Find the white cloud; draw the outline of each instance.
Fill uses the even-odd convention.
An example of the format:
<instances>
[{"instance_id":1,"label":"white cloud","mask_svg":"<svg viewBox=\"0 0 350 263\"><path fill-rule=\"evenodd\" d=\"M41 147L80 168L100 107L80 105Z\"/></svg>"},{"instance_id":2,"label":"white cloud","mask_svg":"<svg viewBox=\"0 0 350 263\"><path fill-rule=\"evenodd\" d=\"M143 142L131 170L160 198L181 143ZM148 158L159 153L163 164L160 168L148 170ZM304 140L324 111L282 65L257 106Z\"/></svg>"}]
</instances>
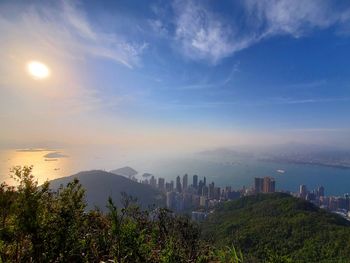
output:
<instances>
[{"instance_id":1,"label":"white cloud","mask_svg":"<svg viewBox=\"0 0 350 263\"><path fill-rule=\"evenodd\" d=\"M280 34L289 34L295 37L299 37L305 34L310 30L317 28L324 29L338 22L341 16L341 11L333 9L332 2L327 0L310 0L306 1L300 0L248 0L244 2L248 17L251 21L259 26L261 30L261 34L265 36L272 36Z\"/></svg>"},{"instance_id":2,"label":"white cloud","mask_svg":"<svg viewBox=\"0 0 350 263\"><path fill-rule=\"evenodd\" d=\"M341 10L336 7L334 1L326 0L250 0L242 1L242 12L244 18L229 20L217 14L202 2L198 1L184 1L180 0L174 3L175 21L175 38L181 45L181 49L184 55L195 60L207 60L215 64L219 62L220 60L248 47L264 39L279 35L290 35L293 37L301 37L307 34L314 29L323 29L333 26L337 26L339 32L344 34L349 31L350 17L350 8Z\"/></svg>"},{"instance_id":3,"label":"white cloud","mask_svg":"<svg viewBox=\"0 0 350 263\"><path fill-rule=\"evenodd\" d=\"M195 59L207 59L215 63L219 60L229 55L233 52L240 48L239 45L235 45L230 41L230 37L232 34L232 28L223 24L218 17L217 17L203 6L190 1L182 2L184 1L179 1L174 4L175 13L176 17L175 21L176 27L175 37L181 44L185 55Z\"/></svg>"},{"instance_id":4,"label":"white cloud","mask_svg":"<svg viewBox=\"0 0 350 263\"><path fill-rule=\"evenodd\" d=\"M58 8L50 6L33 6L29 7L24 11L20 11L16 19L10 18L3 15L0 16L0 31L3 37L0 47L2 47L10 41L26 43L30 46L34 45L43 52L52 53L61 56L79 58L91 56L110 59L131 68L139 64L141 54L148 44L143 43L132 43L127 41L120 35L106 33L92 26L82 11L72 2L62 1Z\"/></svg>"}]
</instances>

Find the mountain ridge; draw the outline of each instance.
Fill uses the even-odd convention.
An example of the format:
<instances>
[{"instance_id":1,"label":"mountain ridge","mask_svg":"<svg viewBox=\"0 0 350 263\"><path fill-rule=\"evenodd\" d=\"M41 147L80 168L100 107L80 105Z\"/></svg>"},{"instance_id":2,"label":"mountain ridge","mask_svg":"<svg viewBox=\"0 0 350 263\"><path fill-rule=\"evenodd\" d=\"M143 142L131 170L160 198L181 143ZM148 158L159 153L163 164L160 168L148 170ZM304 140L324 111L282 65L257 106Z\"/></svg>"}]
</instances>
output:
<instances>
[{"instance_id":1,"label":"mountain ridge","mask_svg":"<svg viewBox=\"0 0 350 263\"><path fill-rule=\"evenodd\" d=\"M88 210L97 207L105 212L108 198L112 197L113 201L119 206L121 205L120 200L122 191L136 198L143 209L153 205L164 205L164 194L148 185L142 184L129 179L123 176L100 170L92 170L90 171L83 171L73 175L56 179L50 181L50 185L54 190L59 188L61 185L65 185L77 178L86 191L86 198Z\"/></svg>"}]
</instances>

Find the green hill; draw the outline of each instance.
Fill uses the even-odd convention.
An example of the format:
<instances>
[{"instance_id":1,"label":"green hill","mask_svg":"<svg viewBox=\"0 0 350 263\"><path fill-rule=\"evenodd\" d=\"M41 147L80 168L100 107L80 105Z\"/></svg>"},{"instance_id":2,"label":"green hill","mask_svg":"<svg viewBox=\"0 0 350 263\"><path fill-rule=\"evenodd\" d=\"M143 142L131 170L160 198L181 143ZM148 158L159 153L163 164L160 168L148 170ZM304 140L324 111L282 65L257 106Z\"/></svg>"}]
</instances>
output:
<instances>
[{"instance_id":1,"label":"green hill","mask_svg":"<svg viewBox=\"0 0 350 263\"><path fill-rule=\"evenodd\" d=\"M121 193L124 192L132 196L137 198L139 204L144 208L154 204L159 205L165 205L164 194L148 185L142 184L129 179L123 176L99 170L94 170L92 171L84 171L71 176L57 179L50 181L50 187L53 189L57 189L61 184L65 185L70 182L76 177L86 191L86 200L88 205L88 209L92 209L96 206L105 212L108 198L111 197L118 206L120 206Z\"/></svg>"},{"instance_id":2,"label":"green hill","mask_svg":"<svg viewBox=\"0 0 350 263\"><path fill-rule=\"evenodd\" d=\"M244 253L247 262L264 262L269 256L280 258L284 256L292 262L350 262L350 222L339 216L321 209L308 202L298 199L286 194L276 193L274 194L261 194L242 198L236 201L226 202L219 206L216 210L203 225L203 236L218 246L233 245Z\"/></svg>"}]
</instances>

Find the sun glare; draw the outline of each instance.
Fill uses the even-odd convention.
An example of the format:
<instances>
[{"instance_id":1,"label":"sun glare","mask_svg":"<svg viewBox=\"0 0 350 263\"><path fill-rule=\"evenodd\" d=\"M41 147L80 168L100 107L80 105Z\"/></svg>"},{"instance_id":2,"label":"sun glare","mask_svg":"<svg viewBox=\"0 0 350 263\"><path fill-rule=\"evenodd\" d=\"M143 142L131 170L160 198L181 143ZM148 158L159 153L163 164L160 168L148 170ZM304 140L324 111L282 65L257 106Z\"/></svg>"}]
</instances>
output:
<instances>
[{"instance_id":1,"label":"sun glare","mask_svg":"<svg viewBox=\"0 0 350 263\"><path fill-rule=\"evenodd\" d=\"M48 67L44 64L38 61L32 61L27 64L27 69L29 74L35 79L44 79L50 76L50 71Z\"/></svg>"}]
</instances>

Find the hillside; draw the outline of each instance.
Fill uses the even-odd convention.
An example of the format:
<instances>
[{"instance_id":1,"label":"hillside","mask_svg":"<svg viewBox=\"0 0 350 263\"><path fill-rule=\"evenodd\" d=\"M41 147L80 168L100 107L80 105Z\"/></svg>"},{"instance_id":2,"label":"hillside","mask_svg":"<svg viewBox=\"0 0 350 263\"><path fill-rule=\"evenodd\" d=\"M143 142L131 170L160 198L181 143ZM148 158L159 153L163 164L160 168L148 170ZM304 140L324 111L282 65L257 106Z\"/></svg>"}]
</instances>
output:
<instances>
[{"instance_id":1,"label":"hillside","mask_svg":"<svg viewBox=\"0 0 350 263\"><path fill-rule=\"evenodd\" d=\"M130 195L137 198L140 204L143 208L147 208L147 206L155 204L164 204L164 198L163 194L147 185L141 184L133 181L123 176L99 170L95 170L91 171L84 171L71 176L57 179L50 181L50 184L53 189L57 189L61 184L65 185L70 182L75 178L77 178L86 190L86 198L89 210L97 205L100 209L105 210L107 201L110 195L117 205L120 206L120 202L121 192L125 192Z\"/></svg>"},{"instance_id":2,"label":"hillside","mask_svg":"<svg viewBox=\"0 0 350 263\"><path fill-rule=\"evenodd\" d=\"M215 244L220 246L233 245L242 250L245 255L245 259L249 262L260 262L268 257L268 255L285 256L293 262L350 262L350 222L337 215L330 213L319 208L310 203L290 196L286 194L277 193L273 194L262 194L254 196L245 197L235 201L227 202L218 207L216 210L203 225L203 235L205 239L210 240Z\"/></svg>"}]
</instances>

